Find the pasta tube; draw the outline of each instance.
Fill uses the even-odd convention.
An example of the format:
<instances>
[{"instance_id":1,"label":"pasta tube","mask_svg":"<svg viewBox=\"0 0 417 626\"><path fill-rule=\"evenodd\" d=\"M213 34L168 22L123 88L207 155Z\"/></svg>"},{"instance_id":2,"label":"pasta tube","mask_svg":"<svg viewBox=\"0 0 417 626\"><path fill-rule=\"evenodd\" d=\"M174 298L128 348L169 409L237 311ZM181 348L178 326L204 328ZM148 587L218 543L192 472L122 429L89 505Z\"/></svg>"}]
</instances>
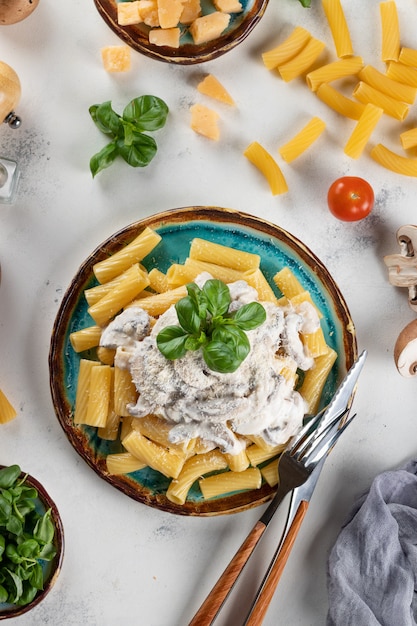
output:
<instances>
[{"instance_id":1,"label":"pasta tube","mask_svg":"<svg viewBox=\"0 0 417 626\"><path fill-rule=\"evenodd\" d=\"M257 142L253 142L245 149L244 154L248 159L265 177L269 185L273 195L277 195L285 193L288 191L288 186L281 170L276 162L270 154Z\"/></svg>"},{"instance_id":2,"label":"pasta tube","mask_svg":"<svg viewBox=\"0 0 417 626\"><path fill-rule=\"evenodd\" d=\"M216 264L240 271L244 271L258 268L260 265L260 255L251 253L244 251L233 249L227 246L198 238L194 238L190 245L189 258L194 260L206 262L215 262Z\"/></svg>"},{"instance_id":3,"label":"pasta tube","mask_svg":"<svg viewBox=\"0 0 417 626\"><path fill-rule=\"evenodd\" d=\"M337 354L333 349L329 348L327 353L315 359L314 367L306 371L303 383L299 391L303 397L307 404L307 413L313 414L317 413L323 389L329 374L337 358Z\"/></svg>"},{"instance_id":4,"label":"pasta tube","mask_svg":"<svg viewBox=\"0 0 417 626\"><path fill-rule=\"evenodd\" d=\"M179 453L175 450L161 446L143 436L138 430L133 430L122 440L122 444L126 450L150 467L161 473L168 478L178 478L185 461L185 455Z\"/></svg>"},{"instance_id":5,"label":"pasta tube","mask_svg":"<svg viewBox=\"0 0 417 626\"><path fill-rule=\"evenodd\" d=\"M96 361L85 359L81 359L79 365L79 369L75 402L74 415L74 424L81 424L85 423L87 414L90 385L90 377L92 368L98 365Z\"/></svg>"},{"instance_id":6,"label":"pasta tube","mask_svg":"<svg viewBox=\"0 0 417 626\"><path fill-rule=\"evenodd\" d=\"M322 83L318 88L316 94L319 98L322 101L339 114L351 119L358 120L363 112L365 105L359 102L354 101L346 97L339 91L327 83Z\"/></svg>"},{"instance_id":7,"label":"pasta tube","mask_svg":"<svg viewBox=\"0 0 417 626\"><path fill-rule=\"evenodd\" d=\"M286 162L291 162L297 158L309 148L319 137L323 132L326 126L324 122L319 117L313 117L294 137L285 144L279 148L279 153Z\"/></svg>"},{"instance_id":8,"label":"pasta tube","mask_svg":"<svg viewBox=\"0 0 417 626\"><path fill-rule=\"evenodd\" d=\"M200 489L203 495L204 499L208 499L236 491L254 489L258 489L261 487L262 477L260 470L252 467L240 472L227 472L200 479L199 482Z\"/></svg>"},{"instance_id":9,"label":"pasta tube","mask_svg":"<svg viewBox=\"0 0 417 626\"><path fill-rule=\"evenodd\" d=\"M297 26L287 38L280 44L274 48L262 54L263 62L267 69L271 70L287 62L297 55L304 47L311 37L311 33L302 27Z\"/></svg>"},{"instance_id":10,"label":"pasta tube","mask_svg":"<svg viewBox=\"0 0 417 626\"><path fill-rule=\"evenodd\" d=\"M375 68L367 64L359 73L359 79L378 90L395 99L412 105L416 97L417 89L411 86L403 84L390 78L386 75L381 73Z\"/></svg>"},{"instance_id":11,"label":"pasta tube","mask_svg":"<svg viewBox=\"0 0 417 626\"><path fill-rule=\"evenodd\" d=\"M417 87L417 69L408 66L402 63L398 62L392 62L388 64L386 75L390 78L398 82L408 85L412 87Z\"/></svg>"},{"instance_id":12,"label":"pasta tube","mask_svg":"<svg viewBox=\"0 0 417 626\"><path fill-rule=\"evenodd\" d=\"M407 66L410 66L417 69L417 49L408 48L406 47L402 47L398 58L399 62Z\"/></svg>"},{"instance_id":13,"label":"pasta tube","mask_svg":"<svg viewBox=\"0 0 417 626\"><path fill-rule=\"evenodd\" d=\"M395 0L388 0L384 2L380 2L380 12L382 35L382 40L381 59L385 62L398 60L400 52L400 36L398 15Z\"/></svg>"},{"instance_id":14,"label":"pasta tube","mask_svg":"<svg viewBox=\"0 0 417 626\"><path fill-rule=\"evenodd\" d=\"M417 128L413 128L400 134L400 139L402 146L405 150L417 147Z\"/></svg>"},{"instance_id":15,"label":"pasta tube","mask_svg":"<svg viewBox=\"0 0 417 626\"><path fill-rule=\"evenodd\" d=\"M296 296L303 293L305 291L303 287L289 267L285 267L274 275L273 279L275 283L280 290L283 295L290 299L292 299Z\"/></svg>"},{"instance_id":16,"label":"pasta tube","mask_svg":"<svg viewBox=\"0 0 417 626\"><path fill-rule=\"evenodd\" d=\"M283 64L278 66L278 70L281 77L285 82L289 82L305 73L313 64L317 59L325 47L325 44L319 40L311 37L305 46L294 58Z\"/></svg>"},{"instance_id":17,"label":"pasta tube","mask_svg":"<svg viewBox=\"0 0 417 626\"><path fill-rule=\"evenodd\" d=\"M381 144L377 144L370 153L372 158L378 163L387 169L400 174L413 177L417 177L417 159L415 159L399 155L390 150Z\"/></svg>"},{"instance_id":18,"label":"pasta tube","mask_svg":"<svg viewBox=\"0 0 417 626\"><path fill-rule=\"evenodd\" d=\"M373 87L362 81L360 81L354 90L353 95L361 102L365 104L371 103L378 107L383 109L386 114L398 120L402 121L407 117L409 110L409 105L399 101L381 92Z\"/></svg>"},{"instance_id":19,"label":"pasta tube","mask_svg":"<svg viewBox=\"0 0 417 626\"><path fill-rule=\"evenodd\" d=\"M99 345L102 329L100 326L92 326L76 331L70 334L70 341L73 348L75 352L82 352L86 350L90 349Z\"/></svg>"},{"instance_id":20,"label":"pasta tube","mask_svg":"<svg viewBox=\"0 0 417 626\"><path fill-rule=\"evenodd\" d=\"M109 409L112 376L111 367L107 365L97 365L91 368L87 410L84 423L89 426L102 427L106 425Z\"/></svg>"},{"instance_id":21,"label":"pasta tube","mask_svg":"<svg viewBox=\"0 0 417 626\"><path fill-rule=\"evenodd\" d=\"M166 493L167 498L171 501L178 504L184 504L189 490L194 482L203 475L213 471L218 471L227 468L227 462L223 454L219 450L214 450L207 453L193 456L185 462L181 473L176 479L171 481Z\"/></svg>"},{"instance_id":22,"label":"pasta tube","mask_svg":"<svg viewBox=\"0 0 417 626\"><path fill-rule=\"evenodd\" d=\"M263 274L260 269L256 269L256 270L244 273L244 280L257 291L260 301L266 301L271 302L275 304L277 303L277 298L271 287Z\"/></svg>"},{"instance_id":23,"label":"pasta tube","mask_svg":"<svg viewBox=\"0 0 417 626\"><path fill-rule=\"evenodd\" d=\"M346 144L344 150L345 154L355 159L359 158L363 151L371 135L383 113L383 109L368 103L365 107L364 111L357 123Z\"/></svg>"},{"instance_id":24,"label":"pasta tube","mask_svg":"<svg viewBox=\"0 0 417 626\"><path fill-rule=\"evenodd\" d=\"M308 73L306 77L307 84L312 91L315 93L321 84L344 78L351 76L356 76L363 67L363 61L362 57L356 56L349 58L336 61L322 66Z\"/></svg>"},{"instance_id":25,"label":"pasta tube","mask_svg":"<svg viewBox=\"0 0 417 626\"><path fill-rule=\"evenodd\" d=\"M187 290L185 286L180 286L180 287L137 300L132 301L128 306L139 306L146 311L147 311L150 316L158 316L165 312L172 304L174 304L182 298L187 296Z\"/></svg>"},{"instance_id":26,"label":"pasta tube","mask_svg":"<svg viewBox=\"0 0 417 626\"><path fill-rule=\"evenodd\" d=\"M335 46L337 56L341 58L348 57L353 55L353 48L350 34L343 9L340 0L322 0L322 5L331 31Z\"/></svg>"},{"instance_id":27,"label":"pasta tube","mask_svg":"<svg viewBox=\"0 0 417 626\"><path fill-rule=\"evenodd\" d=\"M135 457L129 453L115 453L113 454L109 454L106 458L106 462L107 470L111 475L125 474L145 468L146 464L142 462Z\"/></svg>"}]
</instances>

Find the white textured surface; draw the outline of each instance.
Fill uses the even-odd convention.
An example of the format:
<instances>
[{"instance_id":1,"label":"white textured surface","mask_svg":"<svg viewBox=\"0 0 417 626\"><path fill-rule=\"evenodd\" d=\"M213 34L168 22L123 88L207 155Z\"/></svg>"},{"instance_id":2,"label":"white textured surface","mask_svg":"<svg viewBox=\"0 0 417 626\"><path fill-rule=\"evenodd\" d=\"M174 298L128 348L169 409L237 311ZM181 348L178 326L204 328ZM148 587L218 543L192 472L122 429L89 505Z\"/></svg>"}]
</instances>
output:
<instances>
[{"instance_id":1,"label":"white textured surface","mask_svg":"<svg viewBox=\"0 0 417 626\"><path fill-rule=\"evenodd\" d=\"M126 75L107 75L101 67L100 47L119 42L98 15L92 1L55 2L43 0L33 15L21 24L0 28L0 59L14 67L21 80L23 93L18 109L24 123L18 131L0 127L0 155L18 160L22 172L16 203L0 206L0 260L3 274L0 290L0 384L18 409L18 418L0 429L0 463L17 463L44 483L60 508L66 532L66 553L62 572L54 590L36 610L15 621L16 625L109 626L120 623L148 626L185 626L262 510L211 519L191 519L165 514L134 502L99 479L71 448L54 414L49 392L48 351L53 321L65 289L84 258L111 233L140 218L174 207L209 204L235 208L275 222L305 242L328 267L344 294L357 328L359 347L370 352L355 400L356 420L329 459L265 621L265 626L323 626L327 610L326 557L355 498L367 487L378 472L397 466L417 454L415 402L417 382L398 375L393 360L393 347L400 330L414 318L405 291L390 286L382 256L398 252L395 234L400 225L415 222L415 181L383 170L365 154L358 162L343 155L343 146L354 125L324 107L300 80L287 84L265 69L259 55L279 42L299 23L326 42L333 59L333 46L319 0L312 0L312 9L303 9L297 0L271 0L265 16L247 40L227 55L202 66L176 67L153 61L133 52L133 69ZM135 171L119 161L92 181L88 166L90 156L105 143L89 117L88 106L110 99L118 111L132 98L145 93L161 96L171 110L167 127L156 136L160 151L151 166ZM285 196L273 197L259 174L241 154L250 141L259 140L278 160L277 147L291 137L314 113L327 121L327 133L308 154L284 169L290 190ZM365 176L374 187L377 202L373 214L363 222L349 224L336 221L326 209L326 194L331 181L344 174ZM379 69L380 29L378 0L344 2L356 52ZM246 600L260 576L280 530L278 523L239 586L231 608L218 623L235 625L245 613ZM189 127L189 105L200 100L220 111L222 139L216 144L194 134ZM195 90L197 78L208 71L217 75L238 102L235 109L209 102ZM417 10L414 0L402 0L398 4L403 44L417 48L415 25ZM382 140L400 152L399 131L417 124L415 108L402 128L395 120L384 120L371 142Z\"/></svg>"}]
</instances>

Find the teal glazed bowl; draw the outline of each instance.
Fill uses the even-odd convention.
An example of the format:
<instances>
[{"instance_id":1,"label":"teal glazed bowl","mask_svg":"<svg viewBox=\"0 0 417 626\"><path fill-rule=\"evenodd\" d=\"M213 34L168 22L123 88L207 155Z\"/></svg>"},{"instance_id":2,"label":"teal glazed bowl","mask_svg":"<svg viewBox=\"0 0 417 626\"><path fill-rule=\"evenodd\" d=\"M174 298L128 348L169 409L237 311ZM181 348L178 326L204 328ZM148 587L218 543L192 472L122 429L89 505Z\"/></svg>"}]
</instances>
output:
<instances>
[{"instance_id":1,"label":"teal glazed bowl","mask_svg":"<svg viewBox=\"0 0 417 626\"><path fill-rule=\"evenodd\" d=\"M51 519L55 529L54 541L53 542L56 549L56 555L52 560L43 562L44 586L43 590L39 591L31 602L24 606L19 606L15 604L5 603L0 603L0 621L17 617L22 615L30 611L40 604L50 592L54 586L60 573L64 556L64 530L62 522L57 506L43 485L36 479L30 475L27 475L25 484L36 489L38 494L35 504L37 510L41 515L51 508ZM27 473L21 472L20 478L23 478ZM5 468L1 464L0 469Z\"/></svg>"},{"instance_id":2,"label":"teal glazed bowl","mask_svg":"<svg viewBox=\"0 0 417 626\"><path fill-rule=\"evenodd\" d=\"M95 324L88 313L84 290L97 284L92 269L95 263L104 259L131 241L146 227L156 230L163 239L142 263L149 269L156 267L165 272L171 264L184 262L188 254L191 241L196 237L261 255L261 269L279 296L271 278L283 267L288 266L311 296L323 314L322 324L327 344L337 352L338 357L327 380L321 399L321 406L326 406L357 355L355 329L346 304L336 284L322 263L307 247L292 235L273 224L234 210L208 206L176 209L155 215L128 226L107 239L82 264L64 295L53 328L49 358L51 395L57 417L68 439L77 452L98 475L113 486L139 502L167 511L184 515L213 515L237 512L264 503L273 496L274 490L265 483L260 489L240 492L210 500L204 501L197 485L192 486L185 505L177 505L169 501L165 495L169 480L149 468L121 476L109 475L106 466L106 454L122 451L120 442L110 442L99 439L95 428L73 425L73 415L80 358L95 358L94 350L78 354L72 348L69 337L72 332Z\"/></svg>"},{"instance_id":3,"label":"teal glazed bowl","mask_svg":"<svg viewBox=\"0 0 417 626\"><path fill-rule=\"evenodd\" d=\"M269 0L240 0L243 9L240 13L232 14L228 27L221 36L211 41L196 45L186 27L182 27L183 32L181 36L179 48L152 45L149 41L149 27L142 23L137 25L119 26L117 19L117 0L94 0L96 8L103 19L113 32L126 44L137 51L149 57L163 62L187 65L196 64L212 60L224 54L239 44L247 37L263 16ZM211 0L201 0L203 15L215 10Z\"/></svg>"}]
</instances>

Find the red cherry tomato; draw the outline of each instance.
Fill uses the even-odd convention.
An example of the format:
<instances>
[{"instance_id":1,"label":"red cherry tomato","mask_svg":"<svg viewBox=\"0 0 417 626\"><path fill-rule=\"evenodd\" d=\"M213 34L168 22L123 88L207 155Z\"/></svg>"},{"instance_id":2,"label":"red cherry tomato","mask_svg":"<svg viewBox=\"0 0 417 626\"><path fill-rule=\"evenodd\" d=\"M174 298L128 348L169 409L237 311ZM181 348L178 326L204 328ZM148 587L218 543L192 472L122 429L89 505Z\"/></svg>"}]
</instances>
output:
<instances>
[{"instance_id":1,"label":"red cherry tomato","mask_svg":"<svg viewBox=\"0 0 417 626\"><path fill-rule=\"evenodd\" d=\"M345 176L334 181L330 187L328 193L328 205L331 213L337 218L343 221L357 221L366 217L371 211L374 205L374 193L372 188L368 182L359 177Z\"/></svg>"}]
</instances>

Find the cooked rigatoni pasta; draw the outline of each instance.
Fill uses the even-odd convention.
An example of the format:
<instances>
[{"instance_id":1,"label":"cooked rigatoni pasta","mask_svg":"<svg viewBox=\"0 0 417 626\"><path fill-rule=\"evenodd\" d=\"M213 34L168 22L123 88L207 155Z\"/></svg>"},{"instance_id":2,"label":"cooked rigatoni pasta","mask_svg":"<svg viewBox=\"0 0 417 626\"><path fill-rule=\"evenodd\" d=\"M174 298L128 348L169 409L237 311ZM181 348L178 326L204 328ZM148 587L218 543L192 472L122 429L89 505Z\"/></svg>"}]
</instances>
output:
<instances>
[{"instance_id":1,"label":"cooked rigatoni pasta","mask_svg":"<svg viewBox=\"0 0 417 626\"><path fill-rule=\"evenodd\" d=\"M96 285L84 291L84 296L88 304L91 306L95 304L105 296L106 296L114 289L120 285L125 279L131 275L132 269L132 265L137 265L135 266L140 267L141 270L145 269L138 264L131 264L128 269L114 277L113 279L105 283Z\"/></svg>"},{"instance_id":2,"label":"cooked rigatoni pasta","mask_svg":"<svg viewBox=\"0 0 417 626\"><path fill-rule=\"evenodd\" d=\"M415 88L417 87L417 69L408 66L402 63L398 62L392 62L388 64L386 76L396 81Z\"/></svg>"},{"instance_id":3,"label":"cooked rigatoni pasta","mask_svg":"<svg viewBox=\"0 0 417 626\"><path fill-rule=\"evenodd\" d=\"M278 272L274 275L273 280L283 295L290 299L291 299L305 291L303 287L294 274L288 267L284 267Z\"/></svg>"},{"instance_id":4,"label":"cooked rigatoni pasta","mask_svg":"<svg viewBox=\"0 0 417 626\"><path fill-rule=\"evenodd\" d=\"M148 273L149 283L149 287L157 293L161 293L167 291L169 288L167 277L163 272L156 268L152 268Z\"/></svg>"},{"instance_id":5,"label":"cooked rigatoni pasta","mask_svg":"<svg viewBox=\"0 0 417 626\"><path fill-rule=\"evenodd\" d=\"M317 412L319 405L320 399L325 383L332 368L337 358L337 354L333 349L329 348L327 352L316 359L313 368L306 371L303 382L300 389L300 392L307 404L307 413L314 414Z\"/></svg>"},{"instance_id":6,"label":"cooked rigatoni pasta","mask_svg":"<svg viewBox=\"0 0 417 626\"><path fill-rule=\"evenodd\" d=\"M306 348L308 353L311 357L316 358L323 355L327 353L328 349L327 343L325 339L323 331L320 326L317 330L311 333L301 333L301 340L303 344Z\"/></svg>"},{"instance_id":7,"label":"cooked rigatoni pasta","mask_svg":"<svg viewBox=\"0 0 417 626\"><path fill-rule=\"evenodd\" d=\"M312 117L304 127L285 144L279 148L279 152L282 158L288 163L292 162L302 154L318 139L325 129L326 125L319 117Z\"/></svg>"},{"instance_id":8,"label":"cooked rigatoni pasta","mask_svg":"<svg viewBox=\"0 0 417 626\"><path fill-rule=\"evenodd\" d=\"M0 424L3 424L13 420L17 416L17 412L11 403L2 390L0 390Z\"/></svg>"},{"instance_id":9,"label":"cooked rigatoni pasta","mask_svg":"<svg viewBox=\"0 0 417 626\"><path fill-rule=\"evenodd\" d=\"M362 81L360 81L354 90L353 95L361 102L365 104L371 103L378 107L383 109L386 114L398 120L403 121L407 116L409 112L409 105L399 101L381 92L373 87Z\"/></svg>"},{"instance_id":10,"label":"cooked rigatoni pasta","mask_svg":"<svg viewBox=\"0 0 417 626\"><path fill-rule=\"evenodd\" d=\"M278 465L279 467L279 457L261 468L260 470L263 477L270 487L274 487L278 484L279 480Z\"/></svg>"},{"instance_id":11,"label":"cooked rigatoni pasta","mask_svg":"<svg viewBox=\"0 0 417 626\"><path fill-rule=\"evenodd\" d=\"M311 37L311 33L302 27L297 26L287 38L280 44L274 48L262 54L262 58L265 66L271 70L289 61L301 51L307 43Z\"/></svg>"},{"instance_id":12,"label":"cooked rigatoni pasta","mask_svg":"<svg viewBox=\"0 0 417 626\"><path fill-rule=\"evenodd\" d=\"M241 472L245 470L250 466L250 462L245 449L243 449L238 453L233 455L225 453L225 456L229 469L235 472Z\"/></svg>"},{"instance_id":13,"label":"cooked rigatoni pasta","mask_svg":"<svg viewBox=\"0 0 417 626\"><path fill-rule=\"evenodd\" d=\"M147 226L135 239L116 253L97 263L93 266L93 271L98 281L101 283L107 282L127 269L133 264L143 260L156 246L161 240L161 236Z\"/></svg>"},{"instance_id":14,"label":"cooked rigatoni pasta","mask_svg":"<svg viewBox=\"0 0 417 626\"><path fill-rule=\"evenodd\" d=\"M188 493L193 483L203 475L213 471L223 470L227 468L227 462L225 457L219 450L213 450L203 454L193 456L185 462L181 472L177 478L171 481L166 493L167 498L171 501L178 504L184 504Z\"/></svg>"},{"instance_id":15,"label":"cooked rigatoni pasta","mask_svg":"<svg viewBox=\"0 0 417 626\"><path fill-rule=\"evenodd\" d=\"M260 255L230 248L226 246L198 238L194 238L190 245L189 258L197 261L212 262L239 271L244 271L259 268L260 264Z\"/></svg>"},{"instance_id":16,"label":"cooked rigatoni pasta","mask_svg":"<svg viewBox=\"0 0 417 626\"><path fill-rule=\"evenodd\" d=\"M106 460L106 464L107 470L109 474L116 475L125 474L137 471L145 468L146 464L139 460L134 456L126 451L121 453L114 453L107 455Z\"/></svg>"},{"instance_id":17,"label":"cooked rigatoni pasta","mask_svg":"<svg viewBox=\"0 0 417 626\"><path fill-rule=\"evenodd\" d=\"M400 52L400 33L398 16L396 4L394 0L388 0L380 3L381 30L382 34L381 59L385 62L398 60Z\"/></svg>"},{"instance_id":18,"label":"cooked rigatoni pasta","mask_svg":"<svg viewBox=\"0 0 417 626\"><path fill-rule=\"evenodd\" d=\"M136 403L137 399L137 393L136 388L132 380L129 370L116 367L114 369L114 409L119 416L130 416L128 405Z\"/></svg>"},{"instance_id":19,"label":"cooked rigatoni pasta","mask_svg":"<svg viewBox=\"0 0 417 626\"><path fill-rule=\"evenodd\" d=\"M90 375L93 367L97 366L97 361L86 359L81 359L79 365L79 371L78 376L75 402L74 415L73 419L75 424L85 424L87 414L89 394L90 384Z\"/></svg>"},{"instance_id":20,"label":"cooked rigatoni pasta","mask_svg":"<svg viewBox=\"0 0 417 626\"><path fill-rule=\"evenodd\" d=\"M258 468L252 467L240 472L229 471L203 478L199 480L199 486L205 500L237 491L256 489L260 488L262 481L262 475Z\"/></svg>"},{"instance_id":21,"label":"cooked rigatoni pasta","mask_svg":"<svg viewBox=\"0 0 417 626\"><path fill-rule=\"evenodd\" d=\"M171 305L175 303L188 294L185 286L180 286L180 287L163 292L159 294L155 294L148 297L132 301L128 306L139 306L152 316L158 316L165 312Z\"/></svg>"},{"instance_id":22,"label":"cooked rigatoni pasta","mask_svg":"<svg viewBox=\"0 0 417 626\"><path fill-rule=\"evenodd\" d=\"M345 146L344 150L345 154L355 159L360 157L374 130L384 111L380 108L370 103L368 103L365 107L364 111L352 132Z\"/></svg>"},{"instance_id":23,"label":"cooked rigatoni pasta","mask_svg":"<svg viewBox=\"0 0 417 626\"><path fill-rule=\"evenodd\" d=\"M220 280L226 283L234 282L238 280L242 279L242 271L226 267L217 263L198 260L189 257L185 260L184 265L176 264L171 265L167 273L168 280L171 288L178 285L182 285L194 280L201 272L208 272L216 279Z\"/></svg>"},{"instance_id":24,"label":"cooked rigatoni pasta","mask_svg":"<svg viewBox=\"0 0 417 626\"><path fill-rule=\"evenodd\" d=\"M73 348L75 352L82 352L99 345L102 329L100 326L94 325L71 333L70 337L70 341Z\"/></svg>"},{"instance_id":25,"label":"cooked rigatoni pasta","mask_svg":"<svg viewBox=\"0 0 417 626\"><path fill-rule=\"evenodd\" d=\"M402 146L405 150L417 147L417 128L412 128L406 131L405 131L400 134L400 139Z\"/></svg>"},{"instance_id":26,"label":"cooked rigatoni pasta","mask_svg":"<svg viewBox=\"0 0 417 626\"><path fill-rule=\"evenodd\" d=\"M307 72L323 51L325 47L325 43L315 38L311 37L307 43L297 55L290 60L278 66L278 70L281 77L285 82L289 82L302 75Z\"/></svg>"},{"instance_id":27,"label":"cooked rigatoni pasta","mask_svg":"<svg viewBox=\"0 0 417 626\"><path fill-rule=\"evenodd\" d=\"M405 65L410 67L417 68L417 49L414 49L406 47L402 47L398 58L399 62Z\"/></svg>"},{"instance_id":28,"label":"cooked rigatoni pasta","mask_svg":"<svg viewBox=\"0 0 417 626\"><path fill-rule=\"evenodd\" d=\"M259 299L263 301L270 302L277 304L277 298L274 292L265 277L261 270L258 267L258 269L246 272L243 277L246 282L258 292Z\"/></svg>"},{"instance_id":29,"label":"cooked rigatoni pasta","mask_svg":"<svg viewBox=\"0 0 417 626\"><path fill-rule=\"evenodd\" d=\"M179 475L186 459L185 455L172 448L167 448L156 443L145 437L137 430L132 430L123 438L122 443L125 449L144 463L169 478L178 478Z\"/></svg>"},{"instance_id":30,"label":"cooked rigatoni pasta","mask_svg":"<svg viewBox=\"0 0 417 626\"><path fill-rule=\"evenodd\" d=\"M288 186L285 178L280 168L277 163L271 155L262 145L255 141L253 142L245 149L244 154L253 165L263 174L267 181L273 195L277 195L285 193L288 191Z\"/></svg>"},{"instance_id":31,"label":"cooked rigatoni pasta","mask_svg":"<svg viewBox=\"0 0 417 626\"><path fill-rule=\"evenodd\" d=\"M84 424L97 427L105 427L109 412L110 397L112 385L112 368L107 365L96 365L91 368L89 385L87 409L85 417Z\"/></svg>"},{"instance_id":32,"label":"cooked rigatoni pasta","mask_svg":"<svg viewBox=\"0 0 417 626\"><path fill-rule=\"evenodd\" d=\"M382 144L377 144L370 153L372 158L378 163L387 169L400 174L412 177L417 177L417 159L404 156L395 153Z\"/></svg>"},{"instance_id":33,"label":"cooked rigatoni pasta","mask_svg":"<svg viewBox=\"0 0 417 626\"><path fill-rule=\"evenodd\" d=\"M332 86L326 83L322 83L317 90L316 94L319 98L322 101L335 111L340 114L350 119L358 120L362 114L365 106L364 104L350 99Z\"/></svg>"},{"instance_id":34,"label":"cooked rigatoni pasta","mask_svg":"<svg viewBox=\"0 0 417 626\"><path fill-rule=\"evenodd\" d=\"M138 264L134 264L126 273L124 279L117 284L114 288L97 302L89 307L88 311L98 326L103 326L142 291L149 285L149 279L146 273L141 270Z\"/></svg>"},{"instance_id":35,"label":"cooked rigatoni pasta","mask_svg":"<svg viewBox=\"0 0 417 626\"><path fill-rule=\"evenodd\" d=\"M282 452L285 448L285 445L270 446L263 444L264 445L253 444L246 449L246 453L249 459L252 466L256 466L260 465L266 461L271 459Z\"/></svg>"},{"instance_id":36,"label":"cooked rigatoni pasta","mask_svg":"<svg viewBox=\"0 0 417 626\"><path fill-rule=\"evenodd\" d=\"M329 63L309 72L306 76L307 85L315 93L321 84L330 82L357 75L363 67L364 65L362 57L356 56Z\"/></svg>"},{"instance_id":37,"label":"cooked rigatoni pasta","mask_svg":"<svg viewBox=\"0 0 417 626\"><path fill-rule=\"evenodd\" d=\"M335 46L337 56L341 58L348 57L353 55L353 48L350 33L342 6L340 0L322 0L322 5L331 31Z\"/></svg>"},{"instance_id":38,"label":"cooked rigatoni pasta","mask_svg":"<svg viewBox=\"0 0 417 626\"><path fill-rule=\"evenodd\" d=\"M366 64L359 73L359 79L389 96L395 99L412 105L417 95L417 88L406 85L390 78L372 66Z\"/></svg>"},{"instance_id":39,"label":"cooked rigatoni pasta","mask_svg":"<svg viewBox=\"0 0 417 626\"><path fill-rule=\"evenodd\" d=\"M116 351L115 349L107 348L103 346L97 346L96 351L97 359L102 363L108 365L113 365Z\"/></svg>"}]
</instances>

